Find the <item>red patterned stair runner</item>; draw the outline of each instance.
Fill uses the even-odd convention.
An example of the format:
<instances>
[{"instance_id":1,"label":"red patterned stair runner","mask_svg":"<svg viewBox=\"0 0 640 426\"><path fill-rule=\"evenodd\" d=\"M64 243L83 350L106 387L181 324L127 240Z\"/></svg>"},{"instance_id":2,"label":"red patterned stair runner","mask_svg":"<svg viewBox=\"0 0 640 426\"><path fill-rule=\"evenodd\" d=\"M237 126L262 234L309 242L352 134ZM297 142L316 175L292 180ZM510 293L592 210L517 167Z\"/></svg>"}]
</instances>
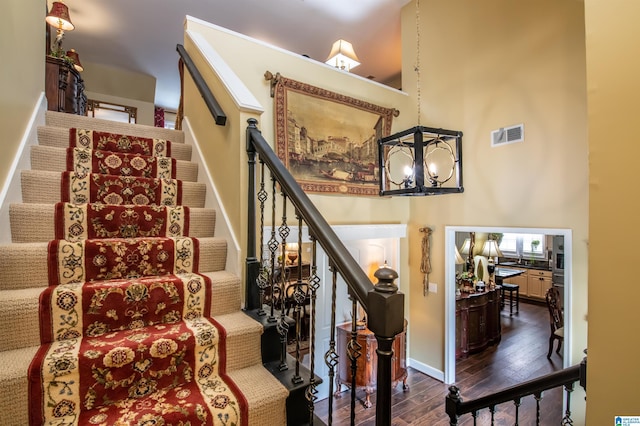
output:
<instances>
[{"instance_id":1,"label":"red patterned stair runner","mask_svg":"<svg viewBox=\"0 0 640 426\"><path fill-rule=\"evenodd\" d=\"M188 235L189 227L190 209L185 206L163 206L107 205L98 203L86 204L57 203L55 207L56 221L55 238L75 241L87 239L106 238L163 237L161 236L176 237Z\"/></svg>"},{"instance_id":2,"label":"red patterned stair runner","mask_svg":"<svg viewBox=\"0 0 640 426\"><path fill-rule=\"evenodd\" d=\"M181 180L147 178L94 174L80 175L73 172L66 171L61 174L61 201L77 204L90 203L100 203L118 205L130 204L135 205L179 205L182 201L182 184Z\"/></svg>"},{"instance_id":3,"label":"red patterned stair runner","mask_svg":"<svg viewBox=\"0 0 640 426\"><path fill-rule=\"evenodd\" d=\"M97 173L107 175L116 175L166 179L175 179L176 175L175 159L169 157L149 156L137 154L130 154L106 151L77 148L67 148L67 170L73 171L79 175L85 175L89 173Z\"/></svg>"},{"instance_id":4,"label":"red patterned stair runner","mask_svg":"<svg viewBox=\"0 0 640 426\"><path fill-rule=\"evenodd\" d=\"M62 176L64 201L55 205L55 240L50 242L48 250L49 286L40 296L41 346L29 367L30 405L30 425L245 425L247 417L247 401L226 372L226 330L209 315L211 308L211 280L199 272L199 240L189 237L189 209L181 206L180 181L65 172ZM169 142L75 129L70 132L73 145L138 154L134 156L116 155L123 163L149 154L169 155Z\"/></svg>"},{"instance_id":5,"label":"red patterned stair runner","mask_svg":"<svg viewBox=\"0 0 640 426\"><path fill-rule=\"evenodd\" d=\"M132 136L84 129L71 128L69 132L70 136L70 147L87 148L115 152L138 154L149 156L160 156L171 157L171 142L166 140Z\"/></svg>"}]
</instances>

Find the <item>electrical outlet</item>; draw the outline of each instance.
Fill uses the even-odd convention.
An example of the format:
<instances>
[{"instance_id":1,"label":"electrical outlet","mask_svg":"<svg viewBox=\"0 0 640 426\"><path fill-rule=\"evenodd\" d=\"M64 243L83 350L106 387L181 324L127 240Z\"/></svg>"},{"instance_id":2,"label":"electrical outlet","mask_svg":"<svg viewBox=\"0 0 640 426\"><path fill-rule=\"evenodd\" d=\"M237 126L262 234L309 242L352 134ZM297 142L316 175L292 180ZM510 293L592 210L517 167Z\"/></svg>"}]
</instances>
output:
<instances>
[{"instance_id":1,"label":"electrical outlet","mask_svg":"<svg viewBox=\"0 0 640 426\"><path fill-rule=\"evenodd\" d=\"M432 283L430 282L428 286L428 288L429 292L433 293L437 293L438 287L437 289L438 285L436 283Z\"/></svg>"}]
</instances>

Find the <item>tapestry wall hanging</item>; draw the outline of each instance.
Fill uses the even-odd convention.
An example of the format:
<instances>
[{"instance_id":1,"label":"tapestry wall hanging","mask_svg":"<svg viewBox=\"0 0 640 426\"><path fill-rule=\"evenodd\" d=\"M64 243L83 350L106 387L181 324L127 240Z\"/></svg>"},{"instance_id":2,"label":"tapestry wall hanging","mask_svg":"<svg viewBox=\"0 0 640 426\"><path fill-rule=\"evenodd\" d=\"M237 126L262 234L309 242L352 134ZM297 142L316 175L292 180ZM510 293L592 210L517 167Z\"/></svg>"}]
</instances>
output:
<instances>
[{"instance_id":1,"label":"tapestry wall hanging","mask_svg":"<svg viewBox=\"0 0 640 426\"><path fill-rule=\"evenodd\" d=\"M278 156L304 190L311 193L338 194L365 196L374 196L379 194L378 138L390 135L392 117L399 115L397 110L379 106L360 100L266 72L265 78L271 81L272 95L275 101L276 152Z\"/></svg>"}]
</instances>

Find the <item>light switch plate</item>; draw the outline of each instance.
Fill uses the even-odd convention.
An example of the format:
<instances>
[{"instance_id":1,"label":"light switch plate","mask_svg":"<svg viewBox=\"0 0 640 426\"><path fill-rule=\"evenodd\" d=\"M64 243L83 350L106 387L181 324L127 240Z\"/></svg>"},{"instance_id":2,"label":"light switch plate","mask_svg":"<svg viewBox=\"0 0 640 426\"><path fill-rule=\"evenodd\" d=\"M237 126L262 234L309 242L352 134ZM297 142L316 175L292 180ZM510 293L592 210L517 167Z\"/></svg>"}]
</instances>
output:
<instances>
[{"instance_id":1,"label":"light switch plate","mask_svg":"<svg viewBox=\"0 0 640 426\"><path fill-rule=\"evenodd\" d=\"M433 293L437 293L438 289L438 285L435 283L431 283L430 281L428 288L429 292Z\"/></svg>"}]
</instances>

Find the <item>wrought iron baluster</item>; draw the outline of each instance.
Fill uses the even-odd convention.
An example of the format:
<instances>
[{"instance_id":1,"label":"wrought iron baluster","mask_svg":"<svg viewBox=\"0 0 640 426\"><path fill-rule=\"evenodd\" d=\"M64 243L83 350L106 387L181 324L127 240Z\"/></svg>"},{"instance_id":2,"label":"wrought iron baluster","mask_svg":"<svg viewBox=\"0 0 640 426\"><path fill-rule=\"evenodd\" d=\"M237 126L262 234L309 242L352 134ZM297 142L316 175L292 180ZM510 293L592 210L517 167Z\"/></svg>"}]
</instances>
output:
<instances>
[{"instance_id":1,"label":"wrought iron baluster","mask_svg":"<svg viewBox=\"0 0 640 426\"><path fill-rule=\"evenodd\" d=\"M282 348L279 369L281 371L287 370L288 366L286 361L287 351L287 343L289 328L289 324L285 312L286 308L285 304L286 292L286 286L287 282L285 266L286 262L286 245L287 239L290 233L290 229L287 223L287 196L285 193L281 193L282 200L282 221L278 231L281 243L281 257L282 261L280 265L280 286L279 290L280 308L280 316L277 329L280 334L281 344Z\"/></svg>"},{"instance_id":2,"label":"wrought iron baluster","mask_svg":"<svg viewBox=\"0 0 640 426\"><path fill-rule=\"evenodd\" d=\"M476 411L474 411L470 414L472 414L473 420L473 425L476 426L477 424L477 418L478 412Z\"/></svg>"},{"instance_id":3,"label":"wrought iron baluster","mask_svg":"<svg viewBox=\"0 0 640 426\"><path fill-rule=\"evenodd\" d=\"M302 335L302 318L304 314L304 306L308 293L308 285L304 285L302 279L302 227L303 223L302 218L297 211L296 213L298 220L298 231L297 262L298 274L292 297L295 305L294 309L295 325L296 353L295 373L291 381L296 384L302 383L303 379L300 375L300 364L301 360L300 349L300 343Z\"/></svg>"},{"instance_id":4,"label":"wrought iron baluster","mask_svg":"<svg viewBox=\"0 0 640 426\"><path fill-rule=\"evenodd\" d=\"M337 283L337 271L334 265L330 264L329 268L332 273L331 308L331 323L329 349L325 355L325 363L329 368L328 377L329 381L328 412L328 425L332 426L334 388L335 368L339 360L339 356L336 351L336 305Z\"/></svg>"},{"instance_id":5,"label":"wrought iron baluster","mask_svg":"<svg viewBox=\"0 0 640 426\"><path fill-rule=\"evenodd\" d=\"M542 398L542 392L537 392L533 394L536 401L536 425L540 425L540 402Z\"/></svg>"},{"instance_id":6,"label":"wrought iron baluster","mask_svg":"<svg viewBox=\"0 0 640 426\"><path fill-rule=\"evenodd\" d=\"M562 426L569 425L573 425L573 421L571 418L570 401L571 403L571 395L574 389L574 384L573 382L565 385L565 390L567 398L566 397L567 402L566 411L561 423Z\"/></svg>"},{"instance_id":7,"label":"wrought iron baluster","mask_svg":"<svg viewBox=\"0 0 640 426\"><path fill-rule=\"evenodd\" d=\"M266 288L269 286L269 274L267 270L266 260L264 257L264 213L265 203L268 198L268 194L265 188L264 173L265 169L265 165L262 159L260 159L260 164L261 168L260 175L260 190L258 191L257 198L260 204L260 241L259 245L260 261L260 270L256 280L256 283L259 289L259 300L260 306L258 311L258 315L263 316L267 313L264 309L265 293Z\"/></svg>"},{"instance_id":8,"label":"wrought iron baluster","mask_svg":"<svg viewBox=\"0 0 640 426\"><path fill-rule=\"evenodd\" d=\"M489 408L491 415L491 426L494 426L495 422L495 405L491 405Z\"/></svg>"},{"instance_id":9,"label":"wrought iron baluster","mask_svg":"<svg viewBox=\"0 0 640 426\"><path fill-rule=\"evenodd\" d=\"M312 252L310 276L309 280L310 302L310 331L309 335L310 343L310 372L309 385L306 390L305 395L308 402L310 415L309 422L310 425L314 423L314 406L318 392L315 377L315 342L316 320L316 305L317 291L320 286L320 280L317 274L317 242L314 236L310 236L312 244Z\"/></svg>"},{"instance_id":10,"label":"wrought iron baluster","mask_svg":"<svg viewBox=\"0 0 640 426\"><path fill-rule=\"evenodd\" d=\"M358 359L361 355L361 346L357 340L357 301L355 297L350 296L352 303L352 318L351 337L347 345L347 353L351 363L351 385L350 418L350 425L355 426L356 387L356 383L357 363Z\"/></svg>"},{"instance_id":11,"label":"wrought iron baluster","mask_svg":"<svg viewBox=\"0 0 640 426\"><path fill-rule=\"evenodd\" d=\"M268 241L268 246L270 253L270 278L269 282L270 288L270 311L268 319L269 322L276 322L277 320L275 316L275 267L277 257L276 252L279 246L276 236L276 180L272 172L271 174L272 190L271 233L269 243Z\"/></svg>"},{"instance_id":12,"label":"wrought iron baluster","mask_svg":"<svg viewBox=\"0 0 640 426\"><path fill-rule=\"evenodd\" d=\"M514 426L518 426L519 424L519 408L521 404L521 398L517 398L512 402L514 402L515 408L515 422Z\"/></svg>"}]
</instances>

